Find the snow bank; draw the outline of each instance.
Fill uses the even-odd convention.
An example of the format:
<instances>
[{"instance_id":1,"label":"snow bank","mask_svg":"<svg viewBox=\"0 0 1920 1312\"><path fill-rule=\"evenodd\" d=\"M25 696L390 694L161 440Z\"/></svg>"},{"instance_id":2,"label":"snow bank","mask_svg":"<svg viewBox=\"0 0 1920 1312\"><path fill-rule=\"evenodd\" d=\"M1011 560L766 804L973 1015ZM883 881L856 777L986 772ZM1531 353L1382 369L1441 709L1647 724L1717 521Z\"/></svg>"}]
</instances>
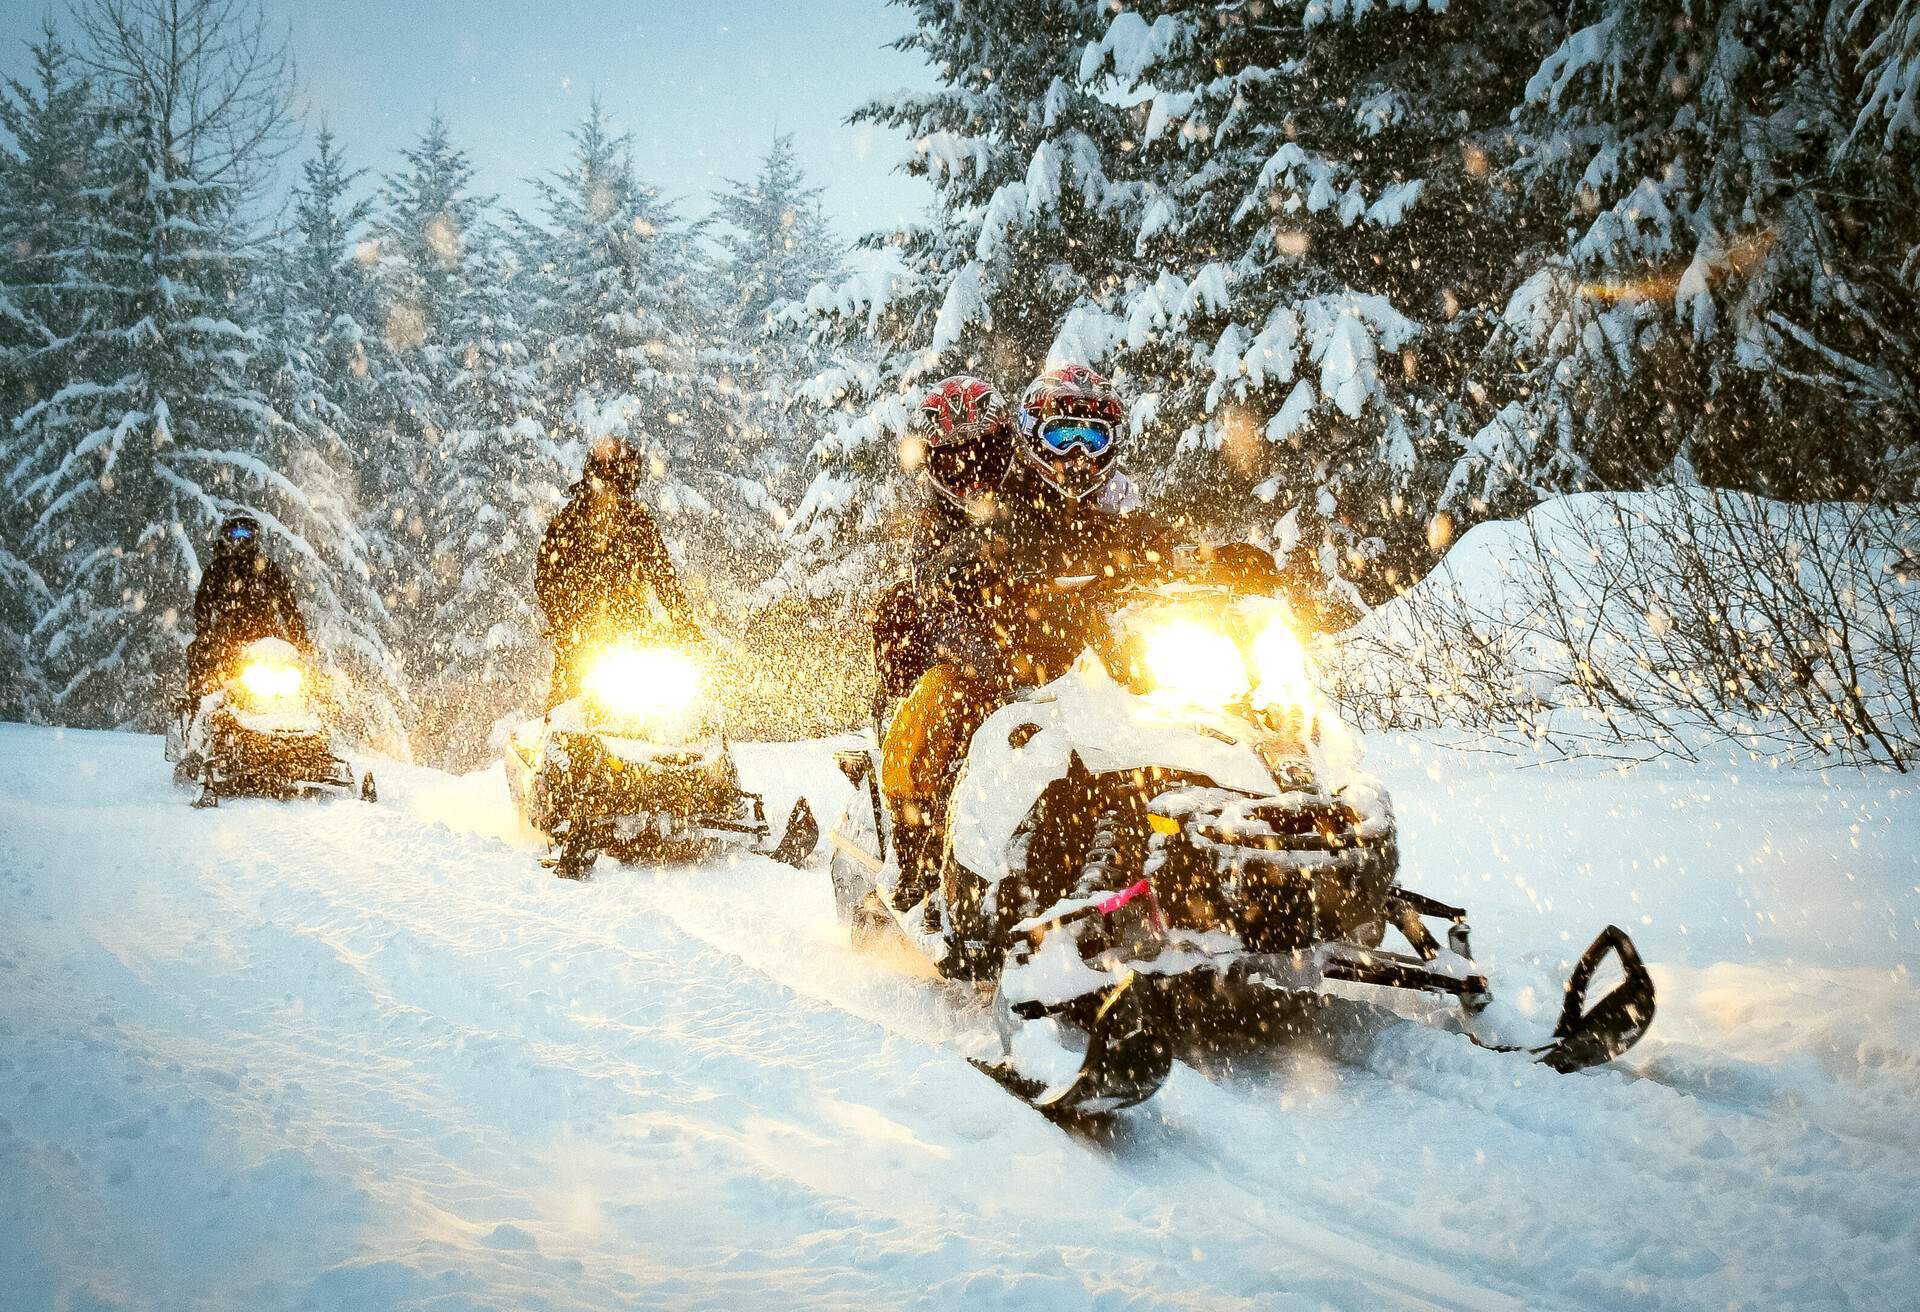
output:
<instances>
[{"instance_id":1,"label":"snow bank","mask_svg":"<svg viewBox=\"0 0 1920 1312\"><path fill-rule=\"evenodd\" d=\"M1323 1036L1199 1069L1181 1064L1157 1099L1107 1137L1074 1137L1018 1106L963 1058L994 1052L991 1020L976 996L856 956L834 918L825 874L750 859L660 870L609 867L583 887L554 881L506 831L500 777L381 766L382 804L231 802L202 813L170 786L155 738L0 727L0 1309L510 1309L887 1307L1076 1308L1895 1308L1912 1291L1920 1245L1920 1012L1911 971L1920 953L1920 793L1895 776L1654 764L1624 777L1592 761L1528 769L1439 749L1419 735L1377 738L1370 763L1393 787L1410 883L1468 907L1496 991L1518 1009L1552 1009L1569 958L1609 919L1634 932L1664 990L1653 1032L1620 1065L1567 1078L1474 1048L1454 1035L1336 1008ZM829 819L849 792L824 743L742 747L742 773L780 815L800 791Z\"/></svg>"},{"instance_id":2,"label":"snow bank","mask_svg":"<svg viewBox=\"0 0 1920 1312\"><path fill-rule=\"evenodd\" d=\"M1697 487L1675 487L1649 493L1573 495L1547 501L1519 520L1482 523L1464 535L1427 577L1330 643L1326 661L1337 697L1366 724L1520 728L1539 738L1604 738L1616 746L1688 751L1687 743L1730 740L1750 751L1829 755L1844 760L1920 766L1920 520L1914 511L1844 504L1792 505Z\"/></svg>"}]
</instances>

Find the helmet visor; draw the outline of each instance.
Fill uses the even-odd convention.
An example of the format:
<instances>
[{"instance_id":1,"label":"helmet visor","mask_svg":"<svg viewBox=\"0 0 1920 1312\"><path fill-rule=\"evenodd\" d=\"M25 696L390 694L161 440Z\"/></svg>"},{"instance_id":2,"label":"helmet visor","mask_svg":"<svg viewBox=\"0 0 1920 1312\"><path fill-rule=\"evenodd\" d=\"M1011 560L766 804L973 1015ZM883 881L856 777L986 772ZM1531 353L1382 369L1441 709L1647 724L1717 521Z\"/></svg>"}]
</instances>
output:
<instances>
[{"instance_id":1,"label":"helmet visor","mask_svg":"<svg viewBox=\"0 0 1920 1312\"><path fill-rule=\"evenodd\" d=\"M1009 450L1002 442L977 441L957 445L931 448L927 456L928 475L938 487L963 501L998 487L1006 472Z\"/></svg>"},{"instance_id":2,"label":"helmet visor","mask_svg":"<svg viewBox=\"0 0 1920 1312\"><path fill-rule=\"evenodd\" d=\"M1038 441L1052 455L1064 456L1078 451L1096 457L1105 453L1113 444L1115 437L1114 425L1105 419L1068 416L1053 416L1042 421L1037 430Z\"/></svg>"}]
</instances>

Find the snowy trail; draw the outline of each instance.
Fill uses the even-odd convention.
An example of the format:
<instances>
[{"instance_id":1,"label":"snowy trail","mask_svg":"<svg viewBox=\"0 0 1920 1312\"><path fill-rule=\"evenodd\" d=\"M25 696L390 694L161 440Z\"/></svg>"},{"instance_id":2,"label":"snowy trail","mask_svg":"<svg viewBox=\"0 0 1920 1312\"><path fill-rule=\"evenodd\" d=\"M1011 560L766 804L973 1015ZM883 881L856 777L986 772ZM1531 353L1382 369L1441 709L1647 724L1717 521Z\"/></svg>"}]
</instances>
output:
<instances>
[{"instance_id":1,"label":"snowy trail","mask_svg":"<svg viewBox=\"0 0 1920 1312\"><path fill-rule=\"evenodd\" d=\"M1071 1137L1017 1106L962 1059L991 1045L985 1014L965 993L856 956L834 921L824 876L753 859L662 872L609 866L584 887L551 880L514 841L497 772L460 779L388 766L382 804L240 802L197 813L169 785L153 739L0 727L0 1252L0 1307L721 1307L823 1305L1038 1307L1899 1307L1920 1275L1920 1010L1911 969L1920 940L1920 797L1892 777L1641 772L1514 770L1399 740L1378 744L1421 886L1474 907L1477 944L1512 997L1552 992L1566 955L1610 917L1634 929L1664 988L1656 1031L1620 1068L1561 1078L1417 1026L1358 1027L1234 1072L1178 1068L1164 1093L1106 1142ZM845 788L820 745L743 748L743 769L779 815L803 784L827 824Z\"/></svg>"}]
</instances>

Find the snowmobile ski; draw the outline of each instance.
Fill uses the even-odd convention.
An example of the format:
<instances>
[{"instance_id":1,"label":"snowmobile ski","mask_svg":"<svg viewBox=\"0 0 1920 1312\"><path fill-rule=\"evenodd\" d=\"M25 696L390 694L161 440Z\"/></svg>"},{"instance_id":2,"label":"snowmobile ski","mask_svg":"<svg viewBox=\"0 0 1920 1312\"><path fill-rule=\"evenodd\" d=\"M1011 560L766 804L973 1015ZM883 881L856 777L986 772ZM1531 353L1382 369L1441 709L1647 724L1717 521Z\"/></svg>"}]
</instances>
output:
<instances>
[{"instance_id":1,"label":"snowmobile ski","mask_svg":"<svg viewBox=\"0 0 1920 1312\"><path fill-rule=\"evenodd\" d=\"M1150 987L1138 984L1138 975L1129 974L1110 990L1102 1002L1090 1030L1085 1056L1074 1077L1052 1088L1019 1072L1009 1062L989 1063L976 1058L969 1061L1025 1103L1052 1118L1070 1120L1101 1117L1141 1103L1158 1091L1170 1074L1173 1060L1172 1046L1162 1030Z\"/></svg>"},{"instance_id":2,"label":"snowmobile ski","mask_svg":"<svg viewBox=\"0 0 1920 1312\"><path fill-rule=\"evenodd\" d=\"M797 868L804 866L811 858L820 838L818 823L806 798L802 797L797 800L789 816L784 833L776 846L766 853L772 860Z\"/></svg>"}]
</instances>

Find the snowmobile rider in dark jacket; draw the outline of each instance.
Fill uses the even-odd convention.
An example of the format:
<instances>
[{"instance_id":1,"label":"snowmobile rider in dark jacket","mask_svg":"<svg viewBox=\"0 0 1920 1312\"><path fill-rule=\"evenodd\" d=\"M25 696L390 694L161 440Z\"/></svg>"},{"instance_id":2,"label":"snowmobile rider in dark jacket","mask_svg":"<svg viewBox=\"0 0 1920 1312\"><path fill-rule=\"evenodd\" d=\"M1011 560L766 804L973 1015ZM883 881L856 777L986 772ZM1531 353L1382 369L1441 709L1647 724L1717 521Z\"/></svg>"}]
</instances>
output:
<instances>
[{"instance_id":1,"label":"snowmobile rider in dark jacket","mask_svg":"<svg viewBox=\"0 0 1920 1312\"><path fill-rule=\"evenodd\" d=\"M549 708L575 696L579 687L579 659L595 643L617 632L660 627L651 603L657 599L676 640L698 640L699 631L656 522L637 496L641 475L641 456L624 439L608 437L591 447L581 479L570 489L568 501L548 525L539 548L535 574L535 594L547 620L555 657Z\"/></svg>"},{"instance_id":2,"label":"snowmobile rider in dark jacket","mask_svg":"<svg viewBox=\"0 0 1920 1312\"><path fill-rule=\"evenodd\" d=\"M195 636L187 650L187 698L195 702L213 689L244 645L264 637L281 637L311 657L309 636L292 587L284 572L260 549L261 525L253 515L237 514L224 519L216 533L213 556L201 578L194 602Z\"/></svg>"},{"instance_id":3,"label":"snowmobile rider in dark jacket","mask_svg":"<svg viewBox=\"0 0 1920 1312\"><path fill-rule=\"evenodd\" d=\"M996 493L1012 459L1012 415L992 384L980 377L962 374L948 377L930 387L913 414L907 449L917 452L923 490L911 532L908 554L914 572L880 592L873 610L874 659L882 703L906 696L931 663L942 629L957 621L950 607L925 607L920 588L923 565L939 557L957 533L969 530L988 534L1004 518Z\"/></svg>"},{"instance_id":4,"label":"snowmobile rider in dark jacket","mask_svg":"<svg viewBox=\"0 0 1920 1312\"><path fill-rule=\"evenodd\" d=\"M934 886L943 839L941 825L953 775L977 726L1015 690L1057 677L1076 655L1064 638L1033 622L1018 592L1018 580L1082 573L1159 558L1169 547L1169 535L1155 520L1134 511L1138 499L1116 468L1125 415L1117 394L1103 377L1082 365L1047 372L1027 389L1017 410L1012 455L991 514L957 526L945 541L916 560L914 581L921 613L941 617L928 634L929 660L889 725L882 753L882 790L889 805L901 874L895 900L908 907Z\"/></svg>"}]
</instances>

